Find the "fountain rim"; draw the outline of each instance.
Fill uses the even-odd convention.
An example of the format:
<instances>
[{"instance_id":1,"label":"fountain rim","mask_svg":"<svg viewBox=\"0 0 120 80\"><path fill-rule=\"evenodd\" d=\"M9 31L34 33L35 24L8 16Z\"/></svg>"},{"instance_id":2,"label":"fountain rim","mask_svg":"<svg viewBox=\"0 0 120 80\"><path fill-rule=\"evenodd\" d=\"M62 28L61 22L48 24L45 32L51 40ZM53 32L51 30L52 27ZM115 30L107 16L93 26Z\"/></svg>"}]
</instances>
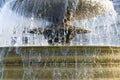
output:
<instances>
[{"instance_id":1,"label":"fountain rim","mask_svg":"<svg viewBox=\"0 0 120 80\"><path fill-rule=\"evenodd\" d=\"M32 45L33 46L29 45L28 46L26 45L24 46L0 46L0 48L54 48L52 49L59 48L75 48L73 49L78 48L107 48L116 49L120 49L120 46L110 45L67 45L53 46L49 46L51 45L45 46L40 46L34 45L36 46Z\"/></svg>"}]
</instances>

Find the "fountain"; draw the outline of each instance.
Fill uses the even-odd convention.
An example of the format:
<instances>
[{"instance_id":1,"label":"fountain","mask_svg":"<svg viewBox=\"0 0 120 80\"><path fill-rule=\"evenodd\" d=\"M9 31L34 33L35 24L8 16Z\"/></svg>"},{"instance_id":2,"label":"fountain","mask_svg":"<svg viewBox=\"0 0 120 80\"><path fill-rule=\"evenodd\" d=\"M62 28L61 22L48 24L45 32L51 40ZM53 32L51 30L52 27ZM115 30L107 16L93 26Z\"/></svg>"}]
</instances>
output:
<instances>
[{"instance_id":1,"label":"fountain","mask_svg":"<svg viewBox=\"0 0 120 80\"><path fill-rule=\"evenodd\" d=\"M78 19L84 19L96 16L97 15L101 14L108 10L112 9L112 7L109 1L104 1L98 2L100 1L94 1L70 0L62 0L58 1L54 0L50 1L46 0L38 0L36 1L32 0L31 2L26 0L24 1L22 0L16 0L14 3L13 1L12 10L17 12L18 14L23 15L27 17L31 17L31 16L44 19L52 23L50 24L52 25L48 25L47 28L42 29L40 28L36 28L29 31L30 33L43 34L46 40L47 38L48 42L48 43L54 45L56 43L62 43L62 44L66 43L70 43L71 39L73 39L76 34L82 34L90 32L89 30L79 28L79 27L72 26L70 23L71 20ZM104 2L108 3L110 7L106 6L106 4L104 4ZM29 5L24 4L25 1ZM17 8L20 7L23 6L23 8ZM42 28L45 27L44 25ZM37 3L39 4L36 4ZM19 4L21 5L18 5ZM41 7L38 7L39 6Z\"/></svg>"},{"instance_id":2,"label":"fountain","mask_svg":"<svg viewBox=\"0 0 120 80\"><path fill-rule=\"evenodd\" d=\"M120 35L115 19L115 12L111 1L107 0L100 0L102 1L96 0L0 0L0 24L1 22L0 31L0 71L0 79L3 80L107 80L119 80L120 78L119 64L120 60L119 58L120 54L120 49L119 44L120 46L119 35Z\"/></svg>"}]
</instances>

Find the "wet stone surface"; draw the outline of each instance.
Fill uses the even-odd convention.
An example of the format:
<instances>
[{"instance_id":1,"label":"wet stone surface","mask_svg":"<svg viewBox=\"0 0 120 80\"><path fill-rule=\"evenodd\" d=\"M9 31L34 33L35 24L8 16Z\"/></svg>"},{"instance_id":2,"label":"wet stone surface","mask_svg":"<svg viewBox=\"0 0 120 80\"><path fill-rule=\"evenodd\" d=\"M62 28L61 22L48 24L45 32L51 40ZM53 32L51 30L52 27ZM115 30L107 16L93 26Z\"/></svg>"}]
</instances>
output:
<instances>
[{"instance_id":1,"label":"wet stone surface","mask_svg":"<svg viewBox=\"0 0 120 80\"><path fill-rule=\"evenodd\" d=\"M35 28L28 31L29 33L34 34L42 35L46 38L44 39L47 39L49 44L51 45L62 44L70 44L71 40L77 35L75 34L84 34L92 32L88 29L77 27L69 25L65 26L66 25L60 26L52 25L50 26L49 26L45 28Z\"/></svg>"},{"instance_id":2,"label":"wet stone surface","mask_svg":"<svg viewBox=\"0 0 120 80\"><path fill-rule=\"evenodd\" d=\"M42 29L38 28L40 29L34 29L30 31L29 32L29 33L36 34L40 34L44 35L45 39L47 39L49 44L52 45L58 44L62 44L66 43L69 44L71 40L75 37L76 33L76 30L75 32L74 28L61 27L51 26L51 27L43 29L41 28Z\"/></svg>"},{"instance_id":3,"label":"wet stone surface","mask_svg":"<svg viewBox=\"0 0 120 80\"><path fill-rule=\"evenodd\" d=\"M66 43L70 43L70 42L74 37L76 33L75 31L71 29L65 29L67 28L63 29L55 29L51 30L47 29L49 30L46 29L44 32L44 35L46 39L47 39L49 44L53 45L57 43L61 43L62 44Z\"/></svg>"}]
</instances>

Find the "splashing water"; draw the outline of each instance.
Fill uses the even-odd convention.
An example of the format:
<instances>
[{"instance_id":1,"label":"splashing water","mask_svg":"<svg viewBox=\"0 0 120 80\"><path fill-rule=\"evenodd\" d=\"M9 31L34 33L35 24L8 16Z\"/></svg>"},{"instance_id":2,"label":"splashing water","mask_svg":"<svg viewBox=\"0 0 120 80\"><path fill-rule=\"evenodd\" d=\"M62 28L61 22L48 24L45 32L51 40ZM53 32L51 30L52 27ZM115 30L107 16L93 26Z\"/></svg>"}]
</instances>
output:
<instances>
[{"instance_id":1,"label":"splashing water","mask_svg":"<svg viewBox=\"0 0 120 80\"><path fill-rule=\"evenodd\" d=\"M7 2L3 7L1 10L0 17L1 26L0 29L1 27L0 31L1 29L0 33L1 37L0 36L0 41L4 41L0 43L0 45L4 46L5 45L9 46L12 45L17 45L32 44L32 45L35 43L33 43L35 39L34 38L33 42L29 40L29 42L27 39L25 43L24 37L25 38L29 39L29 35L30 37L31 36L30 38L33 39L34 37L34 35L30 35L31 34L27 33L27 29L33 27L33 25L36 26L47 25L50 23L43 20L35 20L35 19L31 17L32 18L26 18L18 15L12 12L9 7L11 5L9 5L12 1L9 2ZM44 38L43 39L45 42ZM37 36L36 34L35 36ZM30 42L32 43L29 43Z\"/></svg>"},{"instance_id":2,"label":"splashing water","mask_svg":"<svg viewBox=\"0 0 120 80\"><path fill-rule=\"evenodd\" d=\"M112 10L114 11L111 11L95 18L87 20L83 20L78 22L77 21L72 23L74 24L72 25L87 27L91 29L92 31L91 33L86 35L87 36L82 36L82 37L80 36L76 39L75 43L77 41L79 44L80 39L83 37L85 37L82 42L89 45L119 45L120 41L119 43L119 34L120 34L118 30L119 30L119 26L116 25L116 16L117 18L116 13L117 15L116 11Z\"/></svg>"},{"instance_id":3,"label":"splashing water","mask_svg":"<svg viewBox=\"0 0 120 80\"><path fill-rule=\"evenodd\" d=\"M27 31L32 28L37 27L50 25L51 23L41 18L40 19L34 18L34 15L30 17L27 17L21 16L18 14L14 12L10 9L11 5L14 1L10 0L11 1L6 2L1 9L0 16L0 20L1 24L0 28L0 41L3 41L0 44L2 46L25 45L48 45L46 39L45 41L44 36L35 34L29 34ZM118 28L116 24L116 15L115 10L112 10L98 17L91 19L79 21L73 22L72 24L77 26L81 26L86 28L86 27L91 29L93 31L89 34L81 35L81 34L76 36L72 42L71 45L78 45L82 44L91 45L118 45L120 44L119 37L119 33L120 35ZM29 2L29 0L28 0L28 4ZM24 12L22 13L21 11L22 15ZM23 4L25 3L24 1ZM21 7L22 9L22 6Z\"/></svg>"},{"instance_id":4,"label":"splashing water","mask_svg":"<svg viewBox=\"0 0 120 80\"><path fill-rule=\"evenodd\" d=\"M35 18L35 15L31 14L31 17L27 17L22 15L23 14L21 11L21 15L11 10L11 4L15 1L13 0L2 0L2 4L0 6L2 6L1 10L0 11L0 46L3 46L0 49L0 79L3 80L7 78L7 77L11 79L30 80L42 80L46 79L59 80L90 80L103 79L103 80L111 78L120 78L119 63L120 59L119 58L120 49L117 47L108 47L111 45L116 45L114 46L120 45L120 34L119 29L120 31L119 25L117 25L116 18L116 14L117 14L114 9L99 16L91 19L73 21L71 24L73 25L91 29L92 31L91 33L87 34L79 34L72 40L71 45L73 46L49 46L46 40L43 35L33 34L28 33L28 30L37 27L45 26L45 27L52 24L52 22L50 22L45 19L39 18L41 19ZM93 45L89 47L85 46L79 46L82 45ZM102 45L109 45L107 48ZM102 47L94 46L95 45L103 46ZM10 47L3 47L4 46L12 46ZM25 5L25 2L21 3ZM44 47L44 45L47 45L47 47ZM23 47L18 47L21 46Z\"/></svg>"}]
</instances>

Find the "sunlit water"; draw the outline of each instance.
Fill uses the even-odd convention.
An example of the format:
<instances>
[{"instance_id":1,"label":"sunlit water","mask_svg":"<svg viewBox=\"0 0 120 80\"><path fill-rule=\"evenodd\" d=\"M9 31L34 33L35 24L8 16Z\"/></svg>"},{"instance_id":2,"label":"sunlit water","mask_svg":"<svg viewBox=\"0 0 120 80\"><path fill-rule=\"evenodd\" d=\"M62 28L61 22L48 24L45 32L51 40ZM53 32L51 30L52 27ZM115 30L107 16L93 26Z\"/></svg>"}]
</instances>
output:
<instances>
[{"instance_id":1,"label":"sunlit water","mask_svg":"<svg viewBox=\"0 0 120 80\"><path fill-rule=\"evenodd\" d=\"M12 62L12 58L14 58L14 60L17 55L17 59L12 63L13 71L11 72L16 73L13 76L17 73L21 77L18 79L25 80L39 80L43 78L49 78L53 80L60 80L64 79L68 80L72 79L79 80L90 80L103 78L105 80L106 76L105 75L110 78L119 78L120 73L118 67L119 69L119 59L120 55L119 54L120 50L114 51L111 47L110 49L112 50L104 51L103 50L103 53L101 48L84 48L80 50L76 48L67 48L61 47L57 49L58 48L39 48L39 49L33 47L39 46L43 46L47 45L48 46L47 40L44 39L44 36L35 34L32 34L28 33L28 30L35 27L47 26L48 25L52 23L42 19L38 19L34 18L34 16L28 18L15 13L10 8L10 3L15 0L0 0L2 1L0 13L0 45L1 47L6 46L16 46L16 48L0 48L0 79L2 80L7 76L5 72L6 69L7 71L7 60L4 59L8 57L8 64L10 61ZM91 33L87 34L76 35L76 36L72 41L70 45L80 46L81 45L89 45L93 46L96 45L103 46L107 45L110 46L114 45L115 46L119 46L120 44L120 34L119 30L120 30L119 24L120 23L116 22L117 14L115 10L110 10L112 11L106 12L106 13L94 18L86 20L76 21L72 22L72 25L78 26L91 29L92 31ZM30 48L30 49L25 47L24 49L18 47L20 46L35 46ZM21 63L20 63L16 61L20 58L22 60ZM19 65L21 67L19 67L15 65ZM21 70L23 72L20 72L20 68ZM116 63L116 65L112 64ZM113 73L116 72L117 74ZM118 72L115 71L118 70ZM7 73L10 74L10 72Z\"/></svg>"},{"instance_id":2,"label":"sunlit water","mask_svg":"<svg viewBox=\"0 0 120 80\"><path fill-rule=\"evenodd\" d=\"M34 15L30 17L25 17L20 15L16 13L11 10L11 3L15 0L6 1L6 3L4 3L4 0L2 0L2 4L3 2L4 4L1 9L0 16L0 24L1 22L0 31L0 41L1 41L0 45L3 46L26 45L37 45L41 46L44 45L48 45L47 42L42 35L30 34L28 32L29 29L36 27L41 27L46 26L51 24L51 23L47 21L42 19L43 18L38 19L34 18ZM72 22L72 24L78 27L82 27L91 29L92 31L91 33L83 35L82 34L78 35L72 40L71 45L120 45L119 34L120 36L119 27L116 23L116 17L117 14L115 10L112 10L107 12L106 13L92 19L87 20L77 21Z\"/></svg>"}]
</instances>

